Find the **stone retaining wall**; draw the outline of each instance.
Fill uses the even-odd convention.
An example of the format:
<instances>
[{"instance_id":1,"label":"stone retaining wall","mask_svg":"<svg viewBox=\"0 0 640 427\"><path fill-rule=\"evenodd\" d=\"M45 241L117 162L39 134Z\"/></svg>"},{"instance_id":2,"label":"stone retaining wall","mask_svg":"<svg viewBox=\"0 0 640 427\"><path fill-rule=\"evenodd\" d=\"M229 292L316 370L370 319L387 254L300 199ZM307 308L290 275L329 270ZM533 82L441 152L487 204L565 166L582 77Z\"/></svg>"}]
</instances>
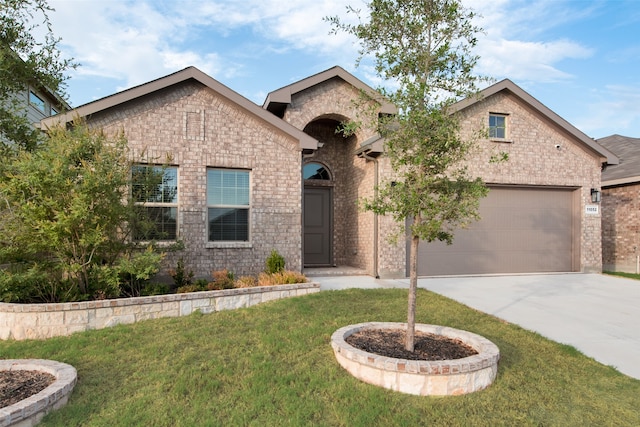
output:
<instances>
[{"instance_id":1,"label":"stone retaining wall","mask_svg":"<svg viewBox=\"0 0 640 427\"><path fill-rule=\"evenodd\" d=\"M0 339L5 340L44 339L56 336L63 336L82 331L105 328L120 324L129 324L144 320L157 318L185 316L197 311L204 313L247 307L267 301L319 292L320 286L316 283L299 284L235 289L119 299L67 303L37 304L20 304L0 303Z\"/></svg>"}]
</instances>

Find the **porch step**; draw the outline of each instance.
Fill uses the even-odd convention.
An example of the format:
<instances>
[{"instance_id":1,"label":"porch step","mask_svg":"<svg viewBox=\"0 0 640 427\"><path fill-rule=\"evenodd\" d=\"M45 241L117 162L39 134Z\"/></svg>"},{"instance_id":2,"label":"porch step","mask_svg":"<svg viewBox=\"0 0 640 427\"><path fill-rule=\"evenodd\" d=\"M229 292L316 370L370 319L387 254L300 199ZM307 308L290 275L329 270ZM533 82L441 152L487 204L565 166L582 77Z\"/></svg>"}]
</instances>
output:
<instances>
[{"instance_id":1,"label":"porch step","mask_svg":"<svg viewBox=\"0 0 640 427\"><path fill-rule=\"evenodd\" d=\"M303 269L303 274L307 277L315 277L338 276L354 276L369 275L365 270L354 267L346 266L338 266L336 267L307 267Z\"/></svg>"}]
</instances>

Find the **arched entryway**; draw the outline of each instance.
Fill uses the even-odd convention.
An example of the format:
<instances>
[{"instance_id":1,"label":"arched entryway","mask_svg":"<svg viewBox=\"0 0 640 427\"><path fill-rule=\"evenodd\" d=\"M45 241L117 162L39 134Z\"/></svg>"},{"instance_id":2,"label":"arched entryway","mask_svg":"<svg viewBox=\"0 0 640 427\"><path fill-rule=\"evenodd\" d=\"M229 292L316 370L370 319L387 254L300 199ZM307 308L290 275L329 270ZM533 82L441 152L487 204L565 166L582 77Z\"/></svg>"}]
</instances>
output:
<instances>
[{"instance_id":1,"label":"arched entryway","mask_svg":"<svg viewBox=\"0 0 640 427\"><path fill-rule=\"evenodd\" d=\"M359 225L357 221L357 192L354 187L359 180L355 173L354 166L357 136L345 136L338 131L340 124L348 119L338 115L325 115L312 121L305 126L304 132L320 141L319 148L312 153L306 153L303 163L304 192L303 239L304 244L303 261L306 267L320 266L353 265L352 257L358 252L354 245L358 240L357 236Z\"/></svg>"},{"instance_id":2,"label":"arched entryway","mask_svg":"<svg viewBox=\"0 0 640 427\"><path fill-rule=\"evenodd\" d=\"M303 234L304 256L304 262L306 266L328 266L333 265L333 182L331 174L327 166L317 162L309 162L303 165L304 191L304 230Z\"/></svg>"}]
</instances>

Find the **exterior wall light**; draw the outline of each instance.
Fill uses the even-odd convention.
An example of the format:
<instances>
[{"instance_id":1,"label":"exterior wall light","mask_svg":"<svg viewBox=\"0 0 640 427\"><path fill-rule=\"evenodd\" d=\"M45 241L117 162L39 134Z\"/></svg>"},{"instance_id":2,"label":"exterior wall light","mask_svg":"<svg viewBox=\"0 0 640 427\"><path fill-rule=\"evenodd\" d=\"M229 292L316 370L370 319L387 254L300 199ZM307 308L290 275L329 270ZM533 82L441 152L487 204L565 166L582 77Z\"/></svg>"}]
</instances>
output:
<instances>
[{"instance_id":1,"label":"exterior wall light","mask_svg":"<svg viewBox=\"0 0 640 427\"><path fill-rule=\"evenodd\" d=\"M601 200L601 191L598 190L594 188L592 188L590 193L591 195L591 201L594 203L599 203Z\"/></svg>"}]
</instances>

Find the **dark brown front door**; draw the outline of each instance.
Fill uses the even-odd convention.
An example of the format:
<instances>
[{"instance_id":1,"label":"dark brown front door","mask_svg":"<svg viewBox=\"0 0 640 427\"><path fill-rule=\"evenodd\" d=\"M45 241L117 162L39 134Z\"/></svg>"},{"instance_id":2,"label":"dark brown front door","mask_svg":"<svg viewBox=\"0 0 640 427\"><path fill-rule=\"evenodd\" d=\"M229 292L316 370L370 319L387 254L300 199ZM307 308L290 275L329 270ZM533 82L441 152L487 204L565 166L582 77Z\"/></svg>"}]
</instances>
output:
<instances>
[{"instance_id":1,"label":"dark brown front door","mask_svg":"<svg viewBox=\"0 0 640 427\"><path fill-rule=\"evenodd\" d=\"M304 191L304 262L305 266L327 266L332 265L332 241L331 218L331 187L306 187Z\"/></svg>"}]
</instances>

